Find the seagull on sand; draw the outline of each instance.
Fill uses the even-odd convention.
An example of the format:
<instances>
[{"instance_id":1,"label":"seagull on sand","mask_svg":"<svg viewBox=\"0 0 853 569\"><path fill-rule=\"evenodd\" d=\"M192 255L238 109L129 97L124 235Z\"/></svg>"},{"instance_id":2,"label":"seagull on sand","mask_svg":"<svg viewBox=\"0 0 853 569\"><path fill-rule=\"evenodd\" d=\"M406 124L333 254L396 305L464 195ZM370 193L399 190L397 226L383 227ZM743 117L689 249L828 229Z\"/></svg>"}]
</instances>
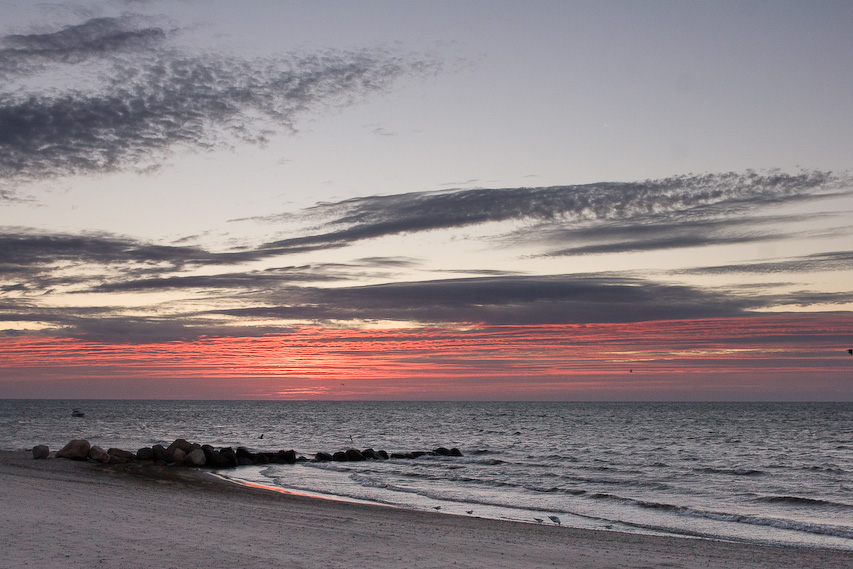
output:
<instances>
[{"instance_id":1,"label":"seagull on sand","mask_svg":"<svg viewBox=\"0 0 853 569\"><path fill-rule=\"evenodd\" d=\"M549 515L549 519L557 525L561 525L561 521L559 517L554 515L551 515L550 517Z\"/></svg>"}]
</instances>

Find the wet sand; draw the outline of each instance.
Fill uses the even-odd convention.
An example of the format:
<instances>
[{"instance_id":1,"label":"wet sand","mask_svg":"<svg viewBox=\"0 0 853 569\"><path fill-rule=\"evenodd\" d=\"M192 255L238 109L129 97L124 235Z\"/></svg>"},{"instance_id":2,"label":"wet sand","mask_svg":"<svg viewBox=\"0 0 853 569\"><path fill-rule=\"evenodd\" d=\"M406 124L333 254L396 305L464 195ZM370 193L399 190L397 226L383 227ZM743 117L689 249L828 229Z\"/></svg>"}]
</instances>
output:
<instances>
[{"instance_id":1,"label":"wet sand","mask_svg":"<svg viewBox=\"0 0 853 569\"><path fill-rule=\"evenodd\" d=\"M38 567L217 568L291 567L296 568L444 568L448 567L517 568L558 567L587 568L806 568L837 569L853 567L853 553L843 551L760 546L704 540L671 538L518 523L318 499L237 485L200 470L137 464L112 466L61 459L33 460L29 452L0 452L0 568Z\"/></svg>"}]
</instances>

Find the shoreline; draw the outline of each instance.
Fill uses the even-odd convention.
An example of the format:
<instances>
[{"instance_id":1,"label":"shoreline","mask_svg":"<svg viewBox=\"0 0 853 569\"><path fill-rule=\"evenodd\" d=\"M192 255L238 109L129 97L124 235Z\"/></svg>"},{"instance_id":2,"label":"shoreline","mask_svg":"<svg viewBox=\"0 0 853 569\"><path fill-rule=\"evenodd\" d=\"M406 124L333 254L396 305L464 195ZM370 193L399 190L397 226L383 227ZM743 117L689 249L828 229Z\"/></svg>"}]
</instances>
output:
<instances>
[{"instance_id":1,"label":"shoreline","mask_svg":"<svg viewBox=\"0 0 853 569\"><path fill-rule=\"evenodd\" d=\"M29 452L0 451L0 498L4 505L0 518L0 543L4 552L0 567L93 567L257 567L288 566L310 568L364 565L376 569L402 567L425 568L454 566L492 568L569 566L578 568L623 567L799 568L803 567L840 568L853 566L853 552L829 549L771 546L558 527L332 500L253 486L194 469L139 464L107 465L59 459L34 460Z\"/></svg>"}]
</instances>

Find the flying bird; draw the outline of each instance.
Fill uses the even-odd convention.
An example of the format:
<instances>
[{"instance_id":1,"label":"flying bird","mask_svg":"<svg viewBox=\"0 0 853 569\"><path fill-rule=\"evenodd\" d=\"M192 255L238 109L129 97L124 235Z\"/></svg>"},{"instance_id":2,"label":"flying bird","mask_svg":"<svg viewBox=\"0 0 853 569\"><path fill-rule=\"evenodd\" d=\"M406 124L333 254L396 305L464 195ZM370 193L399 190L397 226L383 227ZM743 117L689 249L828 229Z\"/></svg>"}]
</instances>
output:
<instances>
[{"instance_id":1,"label":"flying bird","mask_svg":"<svg viewBox=\"0 0 853 569\"><path fill-rule=\"evenodd\" d=\"M848 348L848 353L852 355L853 355L853 348L849 349Z\"/></svg>"}]
</instances>

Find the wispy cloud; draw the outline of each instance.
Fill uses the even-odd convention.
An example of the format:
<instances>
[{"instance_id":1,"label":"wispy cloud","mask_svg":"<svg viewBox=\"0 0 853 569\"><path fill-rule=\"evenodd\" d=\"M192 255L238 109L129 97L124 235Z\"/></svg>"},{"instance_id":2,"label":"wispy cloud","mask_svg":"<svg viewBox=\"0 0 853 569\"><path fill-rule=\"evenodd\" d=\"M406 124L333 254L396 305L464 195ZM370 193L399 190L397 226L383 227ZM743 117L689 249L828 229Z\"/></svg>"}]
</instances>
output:
<instances>
[{"instance_id":1,"label":"wispy cloud","mask_svg":"<svg viewBox=\"0 0 853 569\"><path fill-rule=\"evenodd\" d=\"M216 54L188 55L167 40L177 32L144 26L147 21L132 17L95 19L51 33L5 36L0 54L0 74L5 80L0 95L0 176L5 179L5 196L14 195L10 184L44 178L130 169L141 170L156 167L168 152L179 147L196 150L240 142L260 144L275 132L293 132L301 114L324 107L349 105L372 92L385 89L400 77L434 68L435 62L393 55L383 51L340 51L251 59ZM18 86L15 80L74 66L98 79L96 87L59 90Z\"/></svg>"},{"instance_id":2,"label":"wispy cloud","mask_svg":"<svg viewBox=\"0 0 853 569\"><path fill-rule=\"evenodd\" d=\"M853 251L837 251L835 252L818 253L804 256L749 263L742 263L685 269L676 272L682 274L731 274L746 273L769 274L815 272L853 270Z\"/></svg>"},{"instance_id":3,"label":"wispy cloud","mask_svg":"<svg viewBox=\"0 0 853 569\"><path fill-rule=\"evenodd\" d=\"M328 218L327 222L309 235L270 242L266 248L283 252L342 247L361 240L421 231L456 228L492 222L512 221L537 222L540 227L504 237L509 242L541 242L550 246L597 237L617 227L626 239L601 246L621 250L673 247L692 232L692 245L755 240L763 237L754 233L724 234L721 230L747 224L758 225L769 221L758 214L766 207L809 201L852 192L850 176L818 171L804 171L797 174L774 172L758 173L754 172L679 176L665 179L623 183L603 183L557 187L481 189L426 192L357 198L335 203L320 204L305 211L306 216ZM715 228L706 241L696 240L696 224ZM592 252L570 248L553 248L549 254L578 254ZM636 239L643 233L653 236L644 243ZM737 219L745 214L753 214L749 220ZM263 218L275 222L276 216Z\"/></svg>"}]
</instances>

